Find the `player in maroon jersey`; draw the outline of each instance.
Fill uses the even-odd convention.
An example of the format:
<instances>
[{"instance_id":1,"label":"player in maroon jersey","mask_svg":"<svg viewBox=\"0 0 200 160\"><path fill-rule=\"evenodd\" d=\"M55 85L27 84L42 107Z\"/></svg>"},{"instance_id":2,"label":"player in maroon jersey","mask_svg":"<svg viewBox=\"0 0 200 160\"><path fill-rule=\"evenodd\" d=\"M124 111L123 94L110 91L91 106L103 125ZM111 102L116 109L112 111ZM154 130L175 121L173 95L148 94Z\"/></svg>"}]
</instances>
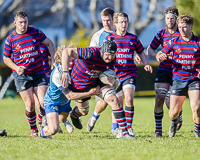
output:
<instances>
[{"instance_id":1,"label":"player in maroon jersey","mask_svg":"<svg viewBox=\"0 0 200 160\"><path fill-rule=\"evenodd\" d=\"M6 65L12 69L16 88L25 104L25 110L26 116L31 128L31 133L30 137L38 136L38 130L36 124L36 120L35 105L34 100L33 93L35 93L39 101L43 109L44 107L43 102L45 93L47 89L47 85L46 76L44 72L43 66L42 55L40 51L40 44L42 43L48 46L51 56L53 65L54 61L53 57L55 53L55 48L53 42L40 30L32 26L28 26L28 18L27 14L23 11L18 11L14 18L14 23L16 28L7 38L5 42L3 54L3 60Z\"/></svg>"},{"instance_id":2,"label":"player in maroon jersey","mask_svg":"<svg viewBox=\"0 0 200 160\"><path fill-rule=\"evenodd\" d=\"M162 129L163 109L164 102L166 99L166 104L169 109L170 91L170 89L172 85L172 62L170 59L170 55L169 58L166 60L160 63L155 77L155 92L156 90L155 103L154 113L155 121L155 133L153 136L154 138L161 137L162 137ZM155 58L156 54L156 49L161 45L163 48L167 43L168 41L180 35L177 25L176 21L179 13L177 8L173 7L170 7L165 10L165 19L166 27L158 32L153 39L147 49L147 52L150 57ZM180 119L179 123L177 127L177 130L179 130L182 124L182 110L180 113Z\"/></svg>"},{"instance_id":3,"label":"player in maroon jersey","mask_svg":"<svg viewBox=\"0 0 200 160\"><path fill-rule=\"evenodd\" d=\"M193 17L190 15L181 15L177 20L179 32L180 32L181 36L175 38L169 41L163 49L157 53L156 58L159 62L166 60L168 56L172 57L173 69L173 83L170 96L170 101L169 116L172 121L171 125L169 129L169 137L174 137L176 132L177 123L178 123L177 117L179 116L179 112L181 111L183 103L187 95L189 96L191 109L193 114L193 120L195 124L194 131L195 137L198 138L200 137L200 81L199 77L200 59L200 38L194 35L192 31L193 27ZM174 54L170 55L171 51Z\"/></svg>"}]
</instances>

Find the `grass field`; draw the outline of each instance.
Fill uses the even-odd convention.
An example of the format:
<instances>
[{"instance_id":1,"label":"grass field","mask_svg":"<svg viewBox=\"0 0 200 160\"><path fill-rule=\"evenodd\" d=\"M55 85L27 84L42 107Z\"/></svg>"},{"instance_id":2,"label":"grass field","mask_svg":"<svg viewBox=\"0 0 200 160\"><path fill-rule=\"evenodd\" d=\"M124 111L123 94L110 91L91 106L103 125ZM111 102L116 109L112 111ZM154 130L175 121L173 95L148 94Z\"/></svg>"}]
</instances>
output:
<instances>
[{"instance_id":1,"label":"grass field","mask_svg":"<svg viewBox=\"0 0 200 160\"><path fill-rule=\"evenodd\" d=\"M131 159L138 160L196 160L200 160L200 139L196 139L193 132L194 126L193 120L188 98L184 103L183 110L183 127L177 132L175 137L170 139L168 136L168 130L170 125L170 121L168 117L168 111L166 107L164 107L163 131L163 138L153 139L152 136L154 133L155 124L154 123L154 98L135 98L134 102L135 106L135 115L133 124L133 128L137 138L136 140L131 140L115 139L115 137L111 135L111 115L110 117L111 110L109 106L105 112L103 112L93 131L89 134L86 130L86 125L87 121L91 115L94 107L94 100L91 100L90 107L91 105L89 115L82 118L82 123L85 127L81 130L75 129L72 134L67 133L63 124L60 124L65 134L58 134L54 135L52 140L48 139L43 139L39 137L29 138L29 126L24 113L25 108L21 99L4 99L0 101L0 129L6 129L8 133L8 137L0 137L0 160L13 160L18 159L23 160L27 159L36 160L34 159L49 160L56 159L61 160L65 159L78 160L127 160ZM71 106L75 106L73 102Z\"/></svg>"}]
</instances>

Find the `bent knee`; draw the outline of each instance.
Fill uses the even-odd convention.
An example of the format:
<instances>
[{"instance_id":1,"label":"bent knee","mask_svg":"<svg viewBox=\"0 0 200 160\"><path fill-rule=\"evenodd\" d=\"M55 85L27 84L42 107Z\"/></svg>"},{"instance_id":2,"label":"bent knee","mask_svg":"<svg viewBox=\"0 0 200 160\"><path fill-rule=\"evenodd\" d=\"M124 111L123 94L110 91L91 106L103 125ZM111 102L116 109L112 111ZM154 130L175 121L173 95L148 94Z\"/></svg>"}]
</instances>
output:
<instances>
[{"instance_id":1,"label":"bent knee","mask_svg":"<svg viewBox=\"0 0 200 160\"><path fill-rule=\"evenodd\" d=\"M172 120L178 119L177 118L179 115L180 114L176 111L169 111L169 118Z\"/></svg>"}]
</instances>

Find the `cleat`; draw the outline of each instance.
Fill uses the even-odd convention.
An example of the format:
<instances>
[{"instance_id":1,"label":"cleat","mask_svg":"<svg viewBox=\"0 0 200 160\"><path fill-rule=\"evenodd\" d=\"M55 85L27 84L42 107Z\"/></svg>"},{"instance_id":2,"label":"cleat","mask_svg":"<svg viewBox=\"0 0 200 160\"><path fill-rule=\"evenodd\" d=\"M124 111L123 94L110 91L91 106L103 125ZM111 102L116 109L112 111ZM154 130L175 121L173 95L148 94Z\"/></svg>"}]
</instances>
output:
<instances>
[{"instance_id":1,"label":"cleat","mask_svg":"<svg viewBox=\"0 0 200 160\"><path fill-rule=\"evenodd\" d=\"M63 132L60 126L58 132L59 133L61 133L62 135Z\"/></svg>"},{"instance_id":2,"label":"cleat","mask_svg":"<svg viewBox=\"0 0 200 160\"><path fill-rule=\"evenodd\" d=\"M96 118L92 117L88 120L87 125L87 131L91 132L92 131L97 120Z\"/></svg>"},{"instance_id":3,"label":"cleat","mask_svg":"<svg viewBox=\"0 0 200 160\"><path fill-rule=\"evenodd\" d=\"M65 121L65 125L67 126L65 126L68 132L68 133L72 133L74 130L74 128L68 120L66 123Z\"/></svg>"},{"instance_id":4,"label":"cleat","mask_svg":"<svg viewBox=\"0 0 200 160\"><path fill-rule=\"evenodd\" d=\"M4 130L0 130L0 136L7 136L7 134L6 130L2 129Z\"/></svg>"},{"instance_id":5,"label":"cleat","mask_svg":"<svg viewBox=\"0 0 200 160\"><path fill-rule=\"evenodd\" d=\"M194 131L194 134L196 138L200 138L200 132Z\"/></svg>"},{"instance_id":6,"label":"cleat","mask_svg":"<svg viewBox=\"0 0 200 160\"><path fill-rule=\"evenodd\" d=\"M121 139L136 139L136 138L132 136L127 133L127 134L120 136L122 137L118 137L116 136L117 139L123 138Z\"/></svg>"},{"instance_id":7,"label":"cleat","mask_svg":"<svg viewBox=\"0 0 200 160\"><path fill-rule=\"evenodd\" d=\"M112 128L111 132L114 136L118 136L117 135L119 131L119 128L116 128L114 131Z\"/></svg>"},{"instance_id":8,"label":"cleat","mask_svg":"<svg viewBox=\"0 0 200 160\"><path fill-rule=\"evenodd\" d=\"M37 137L38 135L38 130L31 130L30 133L31 131L30 137Z\"/></svg>"},{"instance_id":9,"label":"cleat","mask_svg":"<svg viewBox=\"0 0 200 160\"><path fill-rule=\"evenodd\" d=\"M162 136L162 132L155 132L155 135L154 133L153 138L161 138Z\"/></svg>"},{"instance_id":10,"label":"cleat","mask_svg":"<svg viewBox=\"0 0 200 160\"><path fill-rule=\"evenodd\" d=\"M134 137L135 137L135 133L134 133L132 128L127 128L129 135L133 136Z\"/></svg>"},{"instance_id":11,"label":"cleat","mask_svg":"<svg viewBox=\"0 0 200 160\"><path fill-rule=\"evenodd\" d=\"M76 128L80 129L84 128L83 127L79 118L74 118L70 116L70 117L72 121L72 123Z\"/></svg>"},{"instance_id":12,"label":"cleat","mask_svg":"<svg viewBox=\"0 0 200 160\"><path fill-rule=\"evenodd\" d=\"M179 117L179 121L177 125L176 131L180 130L180 129L182 125L182 111L180 111L179 115L178 119Z\"/></svg>"},{"instance_id":13,"label":"cleat","mask_svg":"<svg viewBox=\"0 0 200 160\"><path fill-rule=\"evenodd\" d=\"M178 122L177 124L178 120L178 119L173 123L171 123L171 125L169 129L169 137L171 138L175 136L177 126Z\"/></svg>"},{"instance_id":14,"label":"cleat","mask_svg":"<svg viewBox=\"0 0 200 160\"><path fill-rule=\"evenodd\" d=\"M117 132L116 138L118 139L123 137L123 134L121 129L118 129L118 134Z\"/></svg>"}]
</instances>

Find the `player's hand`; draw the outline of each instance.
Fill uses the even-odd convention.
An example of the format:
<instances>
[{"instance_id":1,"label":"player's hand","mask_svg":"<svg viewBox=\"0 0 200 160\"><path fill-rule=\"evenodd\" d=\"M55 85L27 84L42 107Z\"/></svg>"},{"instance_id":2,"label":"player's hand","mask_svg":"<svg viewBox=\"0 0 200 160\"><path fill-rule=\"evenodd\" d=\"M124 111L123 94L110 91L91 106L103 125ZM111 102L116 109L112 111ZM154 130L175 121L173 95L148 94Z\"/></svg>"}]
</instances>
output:
<instances>
[{"instance_id":1,"label":"player's hand","mask_svg":"<svg viewBox=\"0 0 200 160\"><path fill-rule=\"evenodd\" d=\"M62 77L62 78L61 82L63 87L66 88L67 88L70 83L71 85L71 80L69 72L63 72Z\"/></svg>"},{"instance_id":2,"label":"player's hand","mask_svg":"<svg viewBox=\"0 0 200 160\"><path fill-rule=\"evenodd\" d=\"M159 63L167 59L167 55L165 53L159 52L156 54L156 59Z\"/></svg>"},{"instance_id":3,"label":"player's hand","mask_svg":"<svg viewBox=\"0 0 200 160\"><path fill-rule=\"evenodd\" d=\"M116 79L111 76L108 76L107 79L108 84L112 86L115 84Z\"/></svg>"},{"instance_id":4,"label":"player's hand","mask_svg":"<svg viewBox=\"0 0 200 160\"><path fill-rule=\"evenodd\" d=\"M153 72L153 68L149 65L145 65L144 67L145 71L150 71L151 74Z\"/></svg>"},{"instance_id":5,"label":"player's hand","mask_svg":"<svg viewBox=\"0 0 200 160\"><path fill-rule=\"evenodd\" d=\"M141 59L138 54L135 54L135 57L134 57L136 61L136 62L140 64L141 63Z\"/></svg>"},{"instance_id":6,"label":"player's hand","mask_svg":"<svg viewBox=\"0 0 200 160\"><path fill-rule=\"evenodd\" d=\"M17 66L17 68L15 69L18 75L22 75L24 73L24 69L27 67L24 66Z\"/></svg>"},{"instance_id":7,"label":"player's hand","mask_svg":"<svg viewBox=\"0 0 200 160\"><path fill-rule=\"evenodd\" d=\"M91 88L89 92L92 94L90 95L100 95L100 86L95 87L97 88Z\"/></svg>"},{"instance_id":8,"label":"player's hand","mask_svg":"<svg viewBox=\"0 0 200 160\"><path fill-rule=\"evenodd\" d=\"M198 71L197 77L200 79L200 69L196 69L196 71Z\"/></svg>"}]
</instances>

